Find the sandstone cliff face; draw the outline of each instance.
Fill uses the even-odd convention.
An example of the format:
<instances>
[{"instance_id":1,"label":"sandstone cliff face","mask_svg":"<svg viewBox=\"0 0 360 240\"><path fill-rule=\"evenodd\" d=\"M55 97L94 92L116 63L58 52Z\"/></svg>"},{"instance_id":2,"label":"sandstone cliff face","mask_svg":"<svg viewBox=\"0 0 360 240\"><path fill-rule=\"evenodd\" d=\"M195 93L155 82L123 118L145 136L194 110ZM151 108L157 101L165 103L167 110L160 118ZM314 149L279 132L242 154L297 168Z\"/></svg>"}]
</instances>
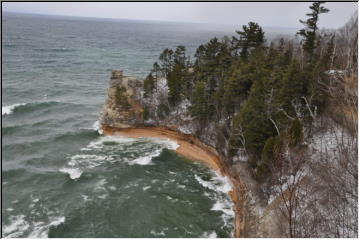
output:
<instances>
[{"instance_id":1,"label":"sandstone cliff face","mask_svg":"<svg viewBox=\"0 0 360 240\"><path fill-rule=\"evenodd\" d=\"M126 128L130 127L139 126L143 124L143 108L140 103L141 90L143 83L142 81L134 77L128 76L124 76L122 71L118 70L114 70L112 73L109 85L108 92L108 96L105 104L102 110L100 121L101 125L117 128Z\"/></svg>"},{"instance_id":2,"label":"sandstone cliff face","mask_svg":"<svg viewBox=\"0 0 360 240\"><path fill-rule=\"evenodd\" d=\"M185 99L182 103L175 107L171 107L167 100L167 92L168 92L166 79L163 78L158 81L156 89L150 97L144 98L143 95L143 80L130 76L125 76L121 70L114 70L112 73L109 85L107 99L102 111L100 118L101 125L109 127L118 128L143 127L153 126L170 128L185 134L195 134L197 127L190 115L188 109L190 102ZM214 146L214 144L208 144Z\"/></svg>"}]
</instances>

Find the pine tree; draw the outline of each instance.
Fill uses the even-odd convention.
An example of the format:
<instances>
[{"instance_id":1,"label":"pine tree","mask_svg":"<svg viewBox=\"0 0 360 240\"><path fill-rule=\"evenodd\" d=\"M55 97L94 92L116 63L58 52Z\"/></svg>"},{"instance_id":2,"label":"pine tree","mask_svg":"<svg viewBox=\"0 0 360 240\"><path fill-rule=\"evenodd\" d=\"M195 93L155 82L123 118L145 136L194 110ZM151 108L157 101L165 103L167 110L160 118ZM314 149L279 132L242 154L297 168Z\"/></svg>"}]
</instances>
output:
<instances>
[{"instance_id":1,"label":"pine tree","mask_svg":"<svg viewBox=\"0 0 360 240\"><path fill-rule=\"evenodd\" d=\"M159 59L161 63L161 67L163 74L167 79L173 67L174 63L174 53L172 49L169 49L167 48L160 54Z\"/></svg>"},{"instance_id":2,"label":"pine tree","mask_svg":"<svg viewBox=\"0 0 360 240\"><path fill-rule=\"evenodd\" d=\"M306 27L302 29L296 34L298 34L304 38L303 48L304 50L307 54L307 58L310 63L312 60L316 46L317 41L316 37L316 33L318 29L319 16L320 14L329 12L329 9L326 8L322 6L320 6L326 2L314 2L309 8L313 11L310 11L312 12L305 15L310 17L306 20L300 20L300 24L301 23Z\"/></svg>"},{"instance_id":3,"label":"pine tree","mask_svg":"<svg viewBox=\"0 0 360 240\"><path fill-rule=\"evenodd\" d=\"M182 65L180 64L175 64L172 71L168 74L168 78L167 79L169 91L168 95L168 99L170 104L175 105L180 102L181 98L182 88L183 70L184 70Z\"/></svg>"},{"instance_id":4,"label":"pine tree","mask_svg":"<svg viewBox=\"0 0 360 240\"><path fill-rule=\"evenodd\" d=\"M149 97L153 92L155 88L155 79L152 74L152 71L151 74L150 72L144 81L144 91L145 91L144 95L145 97Z\"/></svg>"},{"instance_id":5,"label":"pine tree","mask_svg":"<svg viewBox=\"0 0 360 240\"><path fill-rule=\"evenodd\" d=\"M240 51L240 56L244 59L246 59L250 51L255 48L263 45L265 41L264 33L262 29L257 23L253 22L249 22L248 25L249 26L243 25L243 31L236 31L237 34L239 34L239 38L233 37L233 42L236 54Z\"/></svg>"},{"instance_id":6,"label":"pine tree","mask_svg":"<svg viewBox=\"0 0 360 240\"><path fill-rule=\"evenodd\" d=\"M293 106L292 105L293 101L301 99L302 96L307 96L308 92L308 86L309 82L307 77L300 69L298 61L294 60L289 64L282 76L281 87L279 91L279 95L277 97L277 102L280 107L291 116L296 117L296 114Z\"/></svg>"},{"instance_id":7,"label":"pine tree","mask_svg":"<svg viewBox=\"0 0 360 240\"><path fill-rule=\"evenodd\" d=\"M205 87L205 83L201 81L200 81L196 83L193 93L192 97L191 114L193 116L203 123L206 121L207 117L207 103Z\"/></svg>"},{"instance_id":8,"label":"pine tree","mask_svg":"<svg viewBox=\"0 0 360 240\"><path fill-rule=\"evenodd\" d=\"M265 104L268 86L267 85L267 77L269 73L265 68L259 68L253 85L248 99L238 114L236 114L233 120L233 127L230 142L233 148L229 154L232 155L235 153L236 147L241 147L241 142L237 133L238 129L243 129L243 136L246 140L245 146L247 152L252 158L253 167L256 167L257 163L260 159L262 150L267 139L276 134L275 128L268 118L266 111L266 104Z\"/></svg>"}]
</instances>

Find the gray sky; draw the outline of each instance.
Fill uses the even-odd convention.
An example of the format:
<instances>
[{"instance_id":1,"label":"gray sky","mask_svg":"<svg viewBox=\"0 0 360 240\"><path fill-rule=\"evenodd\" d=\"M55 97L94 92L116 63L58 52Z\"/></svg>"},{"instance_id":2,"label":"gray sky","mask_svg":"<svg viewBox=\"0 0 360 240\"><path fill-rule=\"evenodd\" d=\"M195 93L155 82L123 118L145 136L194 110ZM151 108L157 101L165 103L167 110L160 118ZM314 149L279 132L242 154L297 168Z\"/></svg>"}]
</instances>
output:
<instances>
[{"instance_id":1,"label":"gray sky","mask_svg":"<svg viewBox=\"0 0 360 240\"><path fill-rule=\"evenodd\" d=\"M110 2L106 3L92 2L46 2L3 2L3 11L57 15L78 16L108 18L136 19L141 20L155 20L166 21L189 22L214 23L225 24L245 24L250 21L258 22L262 26L299 28L301 25L298 20L307 18L305 16L311 3L297 2L272 3L254 2L226 2L222 3L196 2L157 2L151 3L137 2ZM337 28L345 24L358 7L358 3L339 3L329 2L324 5L330 9L330 12L321 16L320 27Z\"/></svg>"}]
</instances>

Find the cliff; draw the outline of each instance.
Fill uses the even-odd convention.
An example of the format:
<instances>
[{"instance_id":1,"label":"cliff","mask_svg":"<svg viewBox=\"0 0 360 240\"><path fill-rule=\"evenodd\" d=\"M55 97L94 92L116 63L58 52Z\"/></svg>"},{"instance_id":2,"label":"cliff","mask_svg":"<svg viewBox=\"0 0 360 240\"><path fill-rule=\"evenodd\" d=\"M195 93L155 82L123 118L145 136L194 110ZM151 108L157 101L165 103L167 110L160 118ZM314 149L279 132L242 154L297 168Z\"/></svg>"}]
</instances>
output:
<instances>
[{"instance_id":1,"label":"cliff","mask_svg":"<svg viewBox=\"0 0 360 240\"><path fill-rule=\"evenodd\" d=\"M274 217L270 210L265 217L261 217L266 204L261 196L257 185L250 176L245 163L241 162L234 164L222 153L223 143L218 137L218 126L211 126L205 131L199 131L200 127L197 122L192 119L188 111L189 103L185 101L181 102L177 107L172 107L166 104L167 94L166 80L158 81L156 88L156 92L149 98L144 98L143 81L134 77L123 75L123 71L115 70L112 73L109 85L107 99L102 111L100 118L101 127L105 134L113 135L117 134L130 137L157 137L161 138L165 137L177 141L180 145L177 152L189 158L202 162L215 169L220 171L223 175L228 176L233 186L233 190L230 194L234 202L235 220L235 237L246 237L279 236L269 223Z\"/></svg>"},{"instance_id":2,"label":"cliff","mask_svg":"<svg viewBox=\"0 0 360 240\"><path fill-rule=\"evenodd\" d=\"M122 71L118 70L114 70L112 73L109 85L108 91L108 95L105 106L102 111L100 120L101 124L107 126L117 128L126 128L135 126L139 126L143 125L143 109L138 99L140 99L140 90L142 87L142 81L133 77L129 76L124 76Z\"/></svg>"}]
</instances>

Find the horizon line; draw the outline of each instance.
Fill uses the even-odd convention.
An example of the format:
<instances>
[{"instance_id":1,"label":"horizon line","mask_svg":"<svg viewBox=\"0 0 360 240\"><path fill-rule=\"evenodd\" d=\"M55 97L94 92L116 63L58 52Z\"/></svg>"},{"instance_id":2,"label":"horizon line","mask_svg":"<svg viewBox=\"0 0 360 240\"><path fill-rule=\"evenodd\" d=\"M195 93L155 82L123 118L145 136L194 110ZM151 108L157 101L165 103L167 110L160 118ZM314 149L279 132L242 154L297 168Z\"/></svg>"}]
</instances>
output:
<instances>
[{"instance_id":1,"label":"horizon line","mask_svg":"<svg viewBox=\"0 0 360 240\"><path fill-rule=\"evenodd\" d=\"M22 12L14 11L2 11L2 14L8 13L13 14L35 15L46 16L63 17L67 17L89 19L107 20L128 21L138 21L147 22L168 23L174 23L191 24L208 25L229 26L237 26L241 27L247 24L240 24L220 23L199 22L177 21L164 20L144 19L121 18L103 17L96 17L68 15L53 14L37 13ZM263 28L269 28L290 29L297 29L296 27L292 27L272 26L263 26ZM251 21L250 19L249 22Z\"/></svg>"}]
</instances>

